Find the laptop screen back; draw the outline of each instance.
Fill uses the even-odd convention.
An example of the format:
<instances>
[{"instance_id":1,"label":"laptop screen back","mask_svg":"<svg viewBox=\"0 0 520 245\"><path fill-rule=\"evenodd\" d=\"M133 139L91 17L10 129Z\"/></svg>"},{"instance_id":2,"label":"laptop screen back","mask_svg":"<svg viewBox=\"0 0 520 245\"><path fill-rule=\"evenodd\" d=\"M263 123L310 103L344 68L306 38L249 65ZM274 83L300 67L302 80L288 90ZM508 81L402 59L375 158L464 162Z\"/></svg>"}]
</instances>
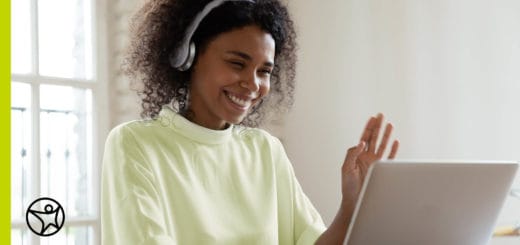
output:
<instances>
[{"instance_id":1,"label":"laptop screen back","mask_svg":"<svg viewBox=\"0 0 520 245\"><path fill-rule=\"evenodd\" d=\"M369 171L363 187L344 243L350 245L375 244L397 244L402 245L411 244L434 245L487 244L491 236L496 220L513 181L518 165L515 163L483 162L392 162L379 162L373 165Z\"/></svg>"}]
</instances>

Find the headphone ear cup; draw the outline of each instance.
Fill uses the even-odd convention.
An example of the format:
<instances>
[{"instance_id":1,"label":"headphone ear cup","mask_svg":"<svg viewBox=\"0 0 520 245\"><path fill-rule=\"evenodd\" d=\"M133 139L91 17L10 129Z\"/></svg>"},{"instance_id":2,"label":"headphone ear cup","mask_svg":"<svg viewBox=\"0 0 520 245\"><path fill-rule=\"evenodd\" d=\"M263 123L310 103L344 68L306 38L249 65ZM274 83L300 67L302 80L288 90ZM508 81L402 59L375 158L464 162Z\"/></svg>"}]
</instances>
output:
<instances>
[{"instance_id":1,"label":"headphone ear cup","mask_svg":"<svg viewBox=\"0 0 520 245\"><path fill-rule=\"evenodd\" d=\"M193 21L187 28L185 36L181 43L179 47L178 47L170 53L169 60L171 67L172 67L180 71L185 71L189 69L194 61L195 55L195 44L190 41L197 28L200 23L207 14L213 9L219 6L225 2L232 1L246 1L254 4L256 2L253 0L211 0L202 10L199 14L196 15Z\"/></svg>"},{"instance_id":2,"label":"headphone ear cup","mask_svg":"<svg viewBox=\"0 0 520 245\"><path fill-rule=\"evenodd\" d=\"M189 46L188 53L188 54L183 64L177 68L180 71L185 71L189 69L192 65L195 57L196 51L195 44L192 42L191 41Z\"/></svg>"}]
</instances>

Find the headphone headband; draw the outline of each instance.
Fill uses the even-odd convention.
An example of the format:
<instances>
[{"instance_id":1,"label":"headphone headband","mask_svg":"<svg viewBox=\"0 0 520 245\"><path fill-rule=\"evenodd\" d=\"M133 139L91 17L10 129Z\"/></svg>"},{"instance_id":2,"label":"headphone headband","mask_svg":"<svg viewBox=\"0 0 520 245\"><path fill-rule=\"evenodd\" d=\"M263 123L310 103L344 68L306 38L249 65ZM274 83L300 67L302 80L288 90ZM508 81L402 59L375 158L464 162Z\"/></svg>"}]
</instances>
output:
<instances>
[{"instance_id":1,"label":"headphone headband","mask_svg":"<svg viewBox=\"0 0 520 245\"><path fill-rule=\"evenodd\" d=\"M254 3L254 0L215 0L210 2L205 6L201 12L196 15L192 23L188 27L185 35L182 41L180 46L171 53L169 57L170 65L175 68L181 71L187 70L191 67L193 60L195 56L195 46L191 39L193 35L198 27L200 23L210 11L226 2L235 1L245 1L249 2Z\"/></svg>"}]
</instances>

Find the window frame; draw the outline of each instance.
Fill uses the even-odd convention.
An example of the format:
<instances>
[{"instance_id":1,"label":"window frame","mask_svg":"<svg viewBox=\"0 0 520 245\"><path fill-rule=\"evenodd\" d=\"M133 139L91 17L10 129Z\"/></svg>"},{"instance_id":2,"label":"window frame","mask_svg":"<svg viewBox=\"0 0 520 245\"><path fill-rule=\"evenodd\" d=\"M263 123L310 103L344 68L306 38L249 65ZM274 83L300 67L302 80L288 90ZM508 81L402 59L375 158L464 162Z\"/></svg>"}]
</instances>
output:
<instances>
[{"instance_id":1,"label":"window frame","mask_svg":"<svg viewBox=\"0 0 520 245\"><path fill-rule=\"evenodd\" d=\"M91 120L92 130L92 157L91 175L92 207L92 216L79 218L66 216L64 227L92 226L93 238L92 244L101 244L100 221L100 175L104 141L109 129L109 115L110 107L108 103L109 88L108 83L108 61L107 16L106 11L108 2L104 0L89 0L91 5L90 15L91 25L92 61L93 73L92 80L51 77L39 75L38 14L38 0L29 0L30 9L31 41L31 61L32 65L30 74L17 74L11 73L11 84L13 81L27 84L31 86L31 149L31 169L29 173L30 180L29 201L35 200L40 197L41 170L40 127L40 85L58 85L90 90L92 95L92 116ZM11 218L11 229L18 229L31 233L24 219ZM40 245L40 237L35 235L29 235L29 241L31 245Z\"/></svg>"}]
</instances>

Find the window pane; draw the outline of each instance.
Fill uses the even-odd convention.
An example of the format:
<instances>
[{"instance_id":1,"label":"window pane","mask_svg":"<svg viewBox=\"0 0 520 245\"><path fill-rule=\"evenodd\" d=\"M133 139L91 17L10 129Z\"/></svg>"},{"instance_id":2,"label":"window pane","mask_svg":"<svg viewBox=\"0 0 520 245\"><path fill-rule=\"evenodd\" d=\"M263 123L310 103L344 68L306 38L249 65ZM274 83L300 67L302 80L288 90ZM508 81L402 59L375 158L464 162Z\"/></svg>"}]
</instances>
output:
<instances>
[{"instance_id":1,"label":"window pane","mask_svg":"<svg viewBox=\"0 0 520 245\"><path fill-rule=\"evenodd\" d=\"M41 245L93 245L94 243L93 234L93 230L91 226L74 226L72 227L63 227L59 232L52 236L47 238L45 237L40 238Z\"/></svg>"},{"instance_id":2,"label":"window pane","mask_svg":"<svg viewBox=\"0 0 520 245\"><path fill-rule=\"evenodd\" d=\"M12 51L11 60L11 73L26 74L31 72L32 66L32 62L31 55L32 57L31 42L32 39L31 34L31 28L30 21L31 23L30 10L30 0L17 0L15 1L11 1L11 53Z\"/></svg>"},{"instance_id":3,"label":"window pane","mask_svg":"<svg viewBox=\"0 0 520 245\"><path fill-rule=\"evenodd\" d=\"M21 230L19 229L11 229L11 244L14 245L29 245L29 243L28 230L26 229Z\"/></svg>"},{"instance_id":4,"label":"window pane","mask_svg":"<svg viewBox=\"0 0 520 245\"><path fill-rule=\"evenodd\" d=\"M48 196L54 198L63 205L67 217L87 216L92 215L92 159L91 155L92 135L91 123L92 119L91 112L91 94L90 90L61 86L42 85L40 97L41 101L40 121L41 135L41 188L42 196Z\"/></svg>"},{"instance_id":5,"label":"window pane","mask_svg":"<svg viewBox=\"0 0 520 245\"><path fill-rule=\"evenodd\" d=\"M67 244L70 245L88 245L93 244L93 234L92 227L70 227L67 231Z\"/></svg>"},{"instance_id":6,"label":"window pane","mask_svg":"<svg viewBox=\"0 0 520 245\"><path fill-rule=\"evenodd\" d=\"M30 85L16 82L12 82L11 85L11 168L11 219L23 219L25 214L25 208L30 204L29 195L31 163L32 160L31 155L32 151L31 136L32 132L31 127L31 112L30 108L31 100L31 89Z\"/></svg>"},{"instance_id":7,"label":"window pane","mask_svg":"<svg viewBox=\"0 0 520 245\"><path fill-rule=\"evenodd\" d=\"M39 26L39 62L41 75L57 77L85 79L92 79L92 64L91 21L90 14L91 9L89 0L38 0Z\"/></svg>"}]
</instances>

